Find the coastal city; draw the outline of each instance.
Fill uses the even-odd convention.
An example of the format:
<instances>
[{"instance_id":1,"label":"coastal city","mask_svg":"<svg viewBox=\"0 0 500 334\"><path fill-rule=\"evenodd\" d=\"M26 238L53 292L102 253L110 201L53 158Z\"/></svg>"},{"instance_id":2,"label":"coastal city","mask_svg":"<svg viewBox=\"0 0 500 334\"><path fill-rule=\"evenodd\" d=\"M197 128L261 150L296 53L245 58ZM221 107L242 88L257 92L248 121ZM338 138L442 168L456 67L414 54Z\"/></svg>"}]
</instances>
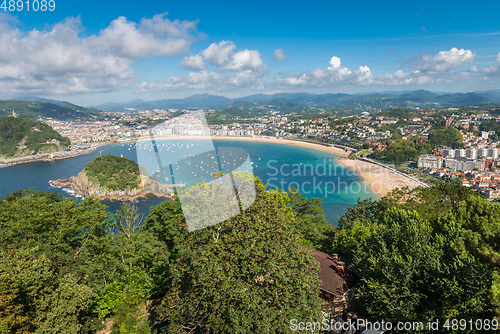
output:
<instances>
[{"instance_id":1,"label":"coastal city","mask_svg":"<svg viewBox=\"0 0 500 334\"><path fill-rule=\"evenodd\" d=\"M500 0L482 4L463 1L376 2L372 1L311 2L159 1L110 1L3 0L0 23L0 334L236 334L415 334L500 333L500 22Z\"/></svg>"},{"instance_id":2,"label":"coastal city","mask_svg":"<svg viewBox=\"0 0 500 334\"><path fill-rule=\"evenodd\" d=\"M133 140L146 136L196 136L270 138L314 141L332 145L358 156L367 156L377 159L377 155L391 148L391 143L403 140L417 147L425 144L434 131L448 127L454 127L460 135L461 148L454 148L444 145L436 145L427 153L410 157L404 161L398 161L436 178L450 182L458 183L477 191L489 199L497 199L500 193L500 175L495 169L500 166L498 137L494 129L500 117L495 114L498 108L492 107L488 110L483 110L474 105L463 109L456 108L411 110L412 117L399 116L402 110L394 109L387 111L363 111L355 115L346 116L306 117L292 113L276 112L270 115L234 119L228 124L202 124L206 121L189 121L185 116L201 112L187 109L150 110L104 113L106 117L100 120L89 118L70 120L38 119L45 122L62 135L71 139L71 146L64 154L68 154L101 146L109 142ZM213 108L202 111L207 116L216 112ZM388 163L395 162L388 159L381 159Z\"/></svg>"}]
</instances>

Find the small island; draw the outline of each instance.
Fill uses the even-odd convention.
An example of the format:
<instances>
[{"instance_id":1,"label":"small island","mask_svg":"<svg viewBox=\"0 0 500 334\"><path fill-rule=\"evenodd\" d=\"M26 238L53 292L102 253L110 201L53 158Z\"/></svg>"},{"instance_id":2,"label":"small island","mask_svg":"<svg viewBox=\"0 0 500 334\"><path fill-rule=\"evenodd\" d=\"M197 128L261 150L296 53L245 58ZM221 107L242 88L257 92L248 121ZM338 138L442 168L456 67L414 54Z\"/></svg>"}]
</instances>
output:
<instances>
[{"instance_id":1,"label":"small island","mask_svg":"<svg viewBox=\"0 0 500 334\"><path fill-rule=\"evenodd\" d=\"M68 186L78 195L83 197L94 196L100 199L121 200L133 200L150 196L163 197L171 198L174 193L170 186L161 184L157 181L135 162L126 158L114 156L110 154L98 157L87 163L82 171L77 176L73 176L68 179L51 181L50 184L57 187L63 187Z\"/></svg>"}]
</instances>

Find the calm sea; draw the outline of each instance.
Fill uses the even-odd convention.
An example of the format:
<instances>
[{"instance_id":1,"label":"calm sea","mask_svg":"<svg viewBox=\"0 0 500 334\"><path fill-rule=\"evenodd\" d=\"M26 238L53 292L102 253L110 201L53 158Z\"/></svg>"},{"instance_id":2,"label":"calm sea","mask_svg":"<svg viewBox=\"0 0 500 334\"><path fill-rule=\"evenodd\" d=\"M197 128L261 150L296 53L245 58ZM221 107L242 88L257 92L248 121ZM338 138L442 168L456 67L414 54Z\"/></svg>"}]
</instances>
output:
<instances>
[{"instance_id":1,"label":"calm sea","mask_svg":"<svg viewBox=\"0 0 500 334\"><path fill-rule=\"evenodd\" d=\"M309 197L318 197L322 199L326 218L336 226L340 214L344 213L350 204L355 204L358 198L376 197L362 181L349 170L344 168L332 159L336 155L313 149L275 143L229 140L214 140L215 148L228 147L234 147L241 148L247 151L252 162L253 173L271 188L279 188L286 189L291 186L298 188L300 192ZM88 155L72 158L47 162L37 162L0 168L0 197L19 189L30 189L45 191L55 191L66 196L73 196L65 190L50 186L49 180L64 179L79 173L87 163L101 154L121 155L137 162L136 142L127 142L106 146ZM144 215L149 214L149 207L158 204L165 199L155 199L141 200L135 204ZM174 143L170 141L157 141L158 144L173 145L181 143L188 145L197 143L193 140L178 140ZM104 201L112 213L120 208L120 202Z\"/></svg>"}]
</instances>

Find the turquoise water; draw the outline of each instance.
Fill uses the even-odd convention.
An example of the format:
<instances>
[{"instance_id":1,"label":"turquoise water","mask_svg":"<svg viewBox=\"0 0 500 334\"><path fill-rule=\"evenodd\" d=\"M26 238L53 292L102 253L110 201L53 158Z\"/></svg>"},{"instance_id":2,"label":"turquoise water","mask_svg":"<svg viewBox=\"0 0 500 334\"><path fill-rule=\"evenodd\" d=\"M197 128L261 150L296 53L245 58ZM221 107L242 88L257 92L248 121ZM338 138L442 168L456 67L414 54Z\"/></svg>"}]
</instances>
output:
<instances>
[{"instance_id":1,"label":"turquoise water","mask_svg":"<svg viewBox=\"0 0 500 334\"><path fill-rule=\"evenodd\" d=\"M313 149L275 143L229 140L213 140L215 148L220 150L224 147L235 147L248 151L253 173L271 188L287 188L292 185L308 197L318 197L322 199L326 218L336 226L339 215L346 211L347 206L356 203L358 198L376 197L354 173L338 164L332 159L336 155ZM19 189L30 189L45 191L56 191L66 196L73 196L64 190L50 186L49 181L57 179L65 179L77 174L82 170L85 165L100 154L109 154L126 157L137 162L137 151L139 151L140 160L144 160L141 154L145 152L145 143L139 150L134 142L108 145L88 155L72 158L47 162L37 162L0 168L0 197ZM172 147L176 145L177 153L193 153L193 146L196 154L210 149L210 141L177 140L175 141L156 141L157 145L163 145ZM149 207L161 203L164 199L151 198L135 203L143 215L149 214ZM112 213L120 207L120 202L104 201ZM170 157L172 161L181 157ZM190 150L185 149L190 145Z\"/></svg>"}]
</instances>

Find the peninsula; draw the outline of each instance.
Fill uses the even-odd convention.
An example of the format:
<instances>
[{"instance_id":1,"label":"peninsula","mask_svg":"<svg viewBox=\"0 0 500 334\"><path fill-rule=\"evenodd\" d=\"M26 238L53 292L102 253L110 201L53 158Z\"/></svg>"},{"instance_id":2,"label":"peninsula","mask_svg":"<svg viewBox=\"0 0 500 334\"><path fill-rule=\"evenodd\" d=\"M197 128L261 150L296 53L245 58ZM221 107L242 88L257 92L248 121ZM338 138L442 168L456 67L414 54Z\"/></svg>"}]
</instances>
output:
<instances>
[{"instance_id":1,"label":"peninsula","mask_svg":"<svg viewBox=\"0 0 500 334\"><path fill-rule=\"evenodd\" d=\"M149 196L164 197L171 198L174 192L169 186L163 185L157 181L144 170L141 174L139 165L133 161L126 158L114 156L110 154L98 157L89 162L79 174L68 179L60 180L50 181L51 185L58 187L63 187L68 186L78 195L83 197L94 196L100 199L121 200L132 200Z\"/></svg>"}]
</instances>

